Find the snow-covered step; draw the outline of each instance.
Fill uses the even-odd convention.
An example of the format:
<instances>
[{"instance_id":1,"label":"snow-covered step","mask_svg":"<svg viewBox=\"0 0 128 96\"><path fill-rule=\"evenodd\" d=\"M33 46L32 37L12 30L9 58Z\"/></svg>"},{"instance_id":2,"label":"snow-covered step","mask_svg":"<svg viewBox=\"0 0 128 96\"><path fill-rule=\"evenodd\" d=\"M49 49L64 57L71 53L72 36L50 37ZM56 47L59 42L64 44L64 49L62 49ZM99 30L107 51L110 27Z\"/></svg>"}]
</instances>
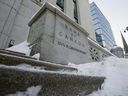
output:
<instances>
[{"instance_id":1,"label":"snow-covered step","mask_svg":"<svg viewBox=\"0 0 128 96\"><path fill-rule=\"evenodd\" d=\"M25 55L25 53L18 52L9 50L4 49L0 49L0 53L6 53L10 54L14 55L12 54L17 55Z\"/></svg>"},{"instance_id":2,"label":"snow-covered step","mask_svg":"<svg viewBox=\"0 0 128 96\"><path fill-rule=\"evenodd\" d=\"M9 54L1 53L0 54L0 64L2 64L9 65L9 66L13 65L16 66L14 65L25 64L23 63L28 64L32 66L40 66L44 68L46 70L50 70L54 71L61 70L73 71L77 71L77 69L75 68L70 67L66 65L64 65L48 62L44 61L36 60L29 58L27 58L19 56Z\"/></svg>"},{"instance_id":3,"label":"snow-covered step","mask_svg":"<svg viewBox=\"0 0 128 96\"><path fill-rule=\"evenodd\" d=\"M3 65L3 66L0 67L0 96L85 96L101 88L102 83L103 83L105 78L103 77L94 77L78 75L68 73L47 71L30 70L26 69L19 69L15 67L11 67Z\"/></svg>"},{"instance_id":4,"label":"snow-covered step","mask_svg":"<svg viewBox=\"0 0 128 96\"><path fill-rule=\"evenodd\" d=\"M26 58L37 59L35 58L30 56L26 56L26 54L24 53L14 51L2 49L0 49L0 53L12 55L18 56Z\"/></svg>"}]
</instances>

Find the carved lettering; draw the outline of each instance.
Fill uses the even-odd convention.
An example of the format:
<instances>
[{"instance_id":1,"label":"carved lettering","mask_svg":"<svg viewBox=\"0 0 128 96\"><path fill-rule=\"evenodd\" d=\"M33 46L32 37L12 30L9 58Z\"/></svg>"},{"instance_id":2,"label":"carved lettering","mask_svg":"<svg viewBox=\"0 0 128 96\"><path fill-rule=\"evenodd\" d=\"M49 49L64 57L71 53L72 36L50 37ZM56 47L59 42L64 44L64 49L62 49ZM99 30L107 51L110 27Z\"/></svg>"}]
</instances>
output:
<instances>
[{"instance_id":1,"label":"carved lettering","mask_svg":"<svg viewBox=\"0 0 128 96\"><path fill-rule=\"evenodd\" d=\"M85 46L82 46L82 42L84 42L77 39L78 37L78 33L73 33L77 31L72 32L68 31L68 33L58 32L60 33L58 33L60 37L64 37L65 39L71 41L69 42L73 42L79 46L83 47ZM70 34L71 35L68 34L69 32Z\"/></svg>"},{"instance_id":2,"label":"carved lettering","mask_svg":"<svg viewBox=\"0 0 128 96\"><path fill-rule=\"evenodd\" d=\"M79 52L83 54L85 54L87 53L81 50L71 46L71 45L66 44L59 41L58 40L58 45L62 46L75 51Z\"/></svg>"},{"instance_id":3,"label":"carved lettering","mask_svg":"<svg viewBox=\"0 0 128 96\"><path fill-rule=\"evenodd\" d=\"M83 37L83 33L79 32L79 30L75 29L76 28L65 23L61 24L57 23L59 24L57 26L61 28L57 29L58 31L57 36L60 36L58 38L60 39L57 40L57 44L62 47L64 47L71 50L78 52L85 55L86 53L85 49L86 51L85 47L84 49L86 43L84 42L86 42L84 36ZM73 45L71 44L74 43ZM62 41L61 39L62 37ZM66 43L67 42L69 43Z\"/></svg>"}]
</instances>

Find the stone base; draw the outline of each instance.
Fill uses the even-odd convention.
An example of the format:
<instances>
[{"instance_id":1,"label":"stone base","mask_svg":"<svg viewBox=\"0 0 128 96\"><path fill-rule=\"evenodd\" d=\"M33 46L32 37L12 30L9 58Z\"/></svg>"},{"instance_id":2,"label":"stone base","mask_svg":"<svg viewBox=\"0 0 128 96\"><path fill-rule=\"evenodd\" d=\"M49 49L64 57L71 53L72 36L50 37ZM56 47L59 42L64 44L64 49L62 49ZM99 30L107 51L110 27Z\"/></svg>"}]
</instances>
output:
<instances>
[{"instance_id":1,"label":"stone base","mask_svg":"<svg viewBox=\"0 0 128 96\"><path fill-rule=\"evenodd\" d=\"M19 91L22 92L26 91L28 87L34 86L38 86L38 85L42 86L42 88L39 92L38 96L85 96L101 88L101 84L103 83L105 78L101 77L93 77L83 76L67 74L46 72L35 72L23 71L19 69L13 69L1 67L0 70L0 96L4 96L8 94L14 94Z\"/></svg>"}]
</instances>

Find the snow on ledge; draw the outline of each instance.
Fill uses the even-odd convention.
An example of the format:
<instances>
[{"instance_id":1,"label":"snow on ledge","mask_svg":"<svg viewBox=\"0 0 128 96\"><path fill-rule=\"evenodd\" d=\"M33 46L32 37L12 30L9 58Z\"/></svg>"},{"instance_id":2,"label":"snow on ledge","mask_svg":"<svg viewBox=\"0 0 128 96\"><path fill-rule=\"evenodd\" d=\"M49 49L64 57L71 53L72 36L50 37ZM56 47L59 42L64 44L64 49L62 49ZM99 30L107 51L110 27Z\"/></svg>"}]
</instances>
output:
<instances>
[{"instance_id":1,"label":"snow on ledge","mask_svg":"<svg viewBox=\"0 0 128 96\"><path fill-rule=\"evenodd\" d=\"M9 48L6 49L8 50L17 52L24 53L25 53L28 57L31 51L30 47L28 45L30 44L26 41L23 42L17 45L13 46Z\"/></svg>"}]
</instances>

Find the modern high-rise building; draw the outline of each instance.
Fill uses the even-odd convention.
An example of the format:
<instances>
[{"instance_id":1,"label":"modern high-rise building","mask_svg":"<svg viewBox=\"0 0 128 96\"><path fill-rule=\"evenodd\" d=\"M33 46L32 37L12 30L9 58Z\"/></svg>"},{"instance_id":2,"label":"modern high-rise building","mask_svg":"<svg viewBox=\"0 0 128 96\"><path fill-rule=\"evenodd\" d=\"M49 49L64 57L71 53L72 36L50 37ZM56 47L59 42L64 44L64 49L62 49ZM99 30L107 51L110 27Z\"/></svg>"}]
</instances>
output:
<instances>
[{"instance_id":1,"label":"modern high-rise building","mask_svg":"<svg viewBox=\"0 0 128 96\"><path fill-rule=\"evenodd\" d=\"M103 47L109 49L109 50L113 48L113 46L115 46L116 45L112 30L110 24L106 18L102 13L95 3L93 1L90 5L91 12L93 24L95 30L96 38L97 42Z\"/></svg>"},{"instance_id":2,"label":"modern high-rise building","mask_svg":"<svg viewBox=\"0 0 128 96\"><path fill-rule=\"evenodd\" d=\"M75 22L82 26L84 30L86 30L89 34L91 38L95 40L95 33L93 27L92 21L91 19L90 6L88 0L0 0L0 48L6 48L11 46L22 42L27 39L29 31L28 23L33 15L40 9L41 5L45 2L49 2L54 6L61 10L62 11Z\"/></svg>"}]
</instances>

